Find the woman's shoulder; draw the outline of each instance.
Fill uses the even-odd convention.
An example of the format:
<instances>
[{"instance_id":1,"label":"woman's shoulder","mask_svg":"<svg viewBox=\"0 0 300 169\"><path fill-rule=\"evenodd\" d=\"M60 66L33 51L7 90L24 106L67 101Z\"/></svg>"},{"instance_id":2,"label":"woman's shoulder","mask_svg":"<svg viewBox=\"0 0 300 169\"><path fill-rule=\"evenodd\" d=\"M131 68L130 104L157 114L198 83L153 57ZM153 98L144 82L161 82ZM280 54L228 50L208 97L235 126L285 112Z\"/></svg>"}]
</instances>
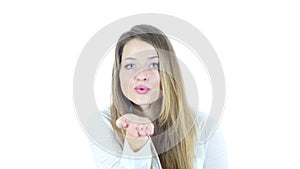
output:
<instances>
[{"instance_id":1,"label":"woman's shoulder","mask_svg":"<svg viewBox=\"0 0 300 169\"><path fill-rule=\"evenodd\" d=\"M207 122L208 115L202 111L192 111L194 112L193 117L194 121L194 125L195 125L197 129L202 129L204 127L206 120Z\"/></svg>"},{"instance_id":2,"label":"woman's shoulder","mask_svg":"<svg viewBox=\"0 0 300 169\"><path fill-rule=\"evenodd\" d=\"M220 133L220 120L217 119L211 115L207 113L201 112L203 111L198 111L195 115L195 119L194 123L197 131L198 138L200 138L200 142L203 143L204 143L211 139L212 136L221 134Z\"/></svg>"},{"instance_id":3,"label":"woman's shoulder","mask_svg":"<svg viewBox=\"0 0 300 169\"><path fill-rule=\"evenodd\" d=\"M95 113L99 116L100 116L105 119L109 119L110 120L111 119L110 108L108 107L101 107L97 113Z\"/></svg>"},{"instance_id":4,"label":"woman's shoulder","mask_svg":"<svg viewBox=\"0 0 300 169\"><path fill-rule=\"evenodd\" d=\"M87 128L89 132L96 132L101 129L105 128L112 129L111 122L111 118L110 111L109 107L103 107L99 109L98 110L98 111L91 113L90 114L88 118L88 128Z\"/></svg>"}]
</instances>

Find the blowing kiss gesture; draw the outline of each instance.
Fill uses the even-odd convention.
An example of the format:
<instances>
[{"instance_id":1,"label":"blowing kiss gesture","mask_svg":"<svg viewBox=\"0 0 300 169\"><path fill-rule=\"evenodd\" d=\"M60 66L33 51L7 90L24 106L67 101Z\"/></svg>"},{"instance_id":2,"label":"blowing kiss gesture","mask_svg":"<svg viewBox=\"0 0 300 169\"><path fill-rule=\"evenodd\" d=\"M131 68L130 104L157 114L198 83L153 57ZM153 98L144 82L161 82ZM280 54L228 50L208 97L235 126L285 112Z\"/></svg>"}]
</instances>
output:
<instances>
[{"instance_id":1,"label":"blowing kiss gesture","mask_svg":"<svg viewBox=\"0 0 300 169\"><path fill-rule=\"evenodd\" d=\"M117 128L121 128L126 130L126 139L127 139L132 150L135 152L142 148L146 143L148 139L148 136L150 136L154 134L154 126L152 122L147 118L138 116L134 114L125 114L117 119L116 124Z\"/></svg>"}]
</instances>

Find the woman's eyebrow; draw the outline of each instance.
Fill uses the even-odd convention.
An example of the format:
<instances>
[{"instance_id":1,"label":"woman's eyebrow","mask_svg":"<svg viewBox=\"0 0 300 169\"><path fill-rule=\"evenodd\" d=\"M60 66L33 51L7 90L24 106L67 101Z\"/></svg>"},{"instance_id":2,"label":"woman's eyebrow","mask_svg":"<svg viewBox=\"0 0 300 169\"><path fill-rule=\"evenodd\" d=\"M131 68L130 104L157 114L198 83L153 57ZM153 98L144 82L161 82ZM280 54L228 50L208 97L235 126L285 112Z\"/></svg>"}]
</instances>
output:
<instances>
[{"instance_id":1,"label":"woman's eyebrow","mask_svg":"<svg viewBox=\"0 0 300 169\"><path fill-rule=\"evenodd\" d=\"M128 57L123 60L136 60L136 57ZM150 60L151 59L160 58L157 56L152 56L147 58Z\"/></svg>"},{"instance_id":2,"label":"woman's eyebrow","mask_svg":"<svg viewBox=\"0 0 300 169\"><path fill-rule=\"evenodd\" d=\"M128 57L123 60L136 60L136 58L134 57Z\"/></svg>"},{"instance_id":3,"label":"woman's eyebrow","mask_svg":"<svg viewBox=\"0 0 300 169\"><path fill-rule=\"evenodd\" d=\"M158 56L152 56L147 59L151 59L160 58Z\"/></svg>"}]
</instances>

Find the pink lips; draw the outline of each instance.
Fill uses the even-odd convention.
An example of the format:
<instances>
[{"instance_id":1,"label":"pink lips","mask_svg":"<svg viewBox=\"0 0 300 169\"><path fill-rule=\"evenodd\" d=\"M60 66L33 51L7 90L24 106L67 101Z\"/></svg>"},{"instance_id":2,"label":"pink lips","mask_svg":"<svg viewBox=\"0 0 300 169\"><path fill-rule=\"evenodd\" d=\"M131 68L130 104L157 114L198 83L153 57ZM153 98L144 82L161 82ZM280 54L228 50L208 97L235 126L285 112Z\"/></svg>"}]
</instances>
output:
<instances>
[{"instance_id":1,"label":"pink lips","mask_svg":"<svg viewBox=\"0 0 300 169\"><path fill-rule=\"evenodd\" d=\"M144 94L149 93L147 92L151 89L147 87L142 85L138 85L140 86L135 87L136 92L139 94Z\"/></svg>"}]
</instances>

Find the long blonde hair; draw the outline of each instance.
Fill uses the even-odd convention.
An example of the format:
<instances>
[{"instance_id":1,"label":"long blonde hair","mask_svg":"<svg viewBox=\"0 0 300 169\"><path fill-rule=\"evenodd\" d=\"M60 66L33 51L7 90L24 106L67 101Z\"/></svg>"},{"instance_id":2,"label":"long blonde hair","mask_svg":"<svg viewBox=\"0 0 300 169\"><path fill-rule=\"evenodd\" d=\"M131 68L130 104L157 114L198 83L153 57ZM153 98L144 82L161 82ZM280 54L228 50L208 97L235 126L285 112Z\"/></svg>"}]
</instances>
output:
<instances>
[{"instance_id":1,"label":"long blonde hair","mask_svg":"<svg viewBox=\"0 0 300 169\"><path fill-rule=\"evenodd\" d=\"M115 121L126 112L130 112L133 104L130 100L126 98L122 92L120 85L119 73L123 49L127 42L133 39L137 39L142 40L152 45L156 50L159 57L161 86L162 90L162 98L155 104L158 104L160 113L159 118L154 121L155 127L155 136L153 137L153 142L158 153L161 164L163 168L182 169L192 169L194 162L194 144L196 132L196 128L193 124L193 119L194 115L193 111L189 108L184 89L184 86L180 69L174 50L167 36L161 30L149 25L135 25L130 31L126 32L120 37L115 49L115 59L113 67L112 80L112 103L110 108L111 114L111 123L115 131L121 135L122 142L125 136L125 132L116 126ZM163 136L163 133L168 132L171 128L174 129L172 133ZM171 147L165 152L165 147Z\"/></svg>"}]
</instances>

